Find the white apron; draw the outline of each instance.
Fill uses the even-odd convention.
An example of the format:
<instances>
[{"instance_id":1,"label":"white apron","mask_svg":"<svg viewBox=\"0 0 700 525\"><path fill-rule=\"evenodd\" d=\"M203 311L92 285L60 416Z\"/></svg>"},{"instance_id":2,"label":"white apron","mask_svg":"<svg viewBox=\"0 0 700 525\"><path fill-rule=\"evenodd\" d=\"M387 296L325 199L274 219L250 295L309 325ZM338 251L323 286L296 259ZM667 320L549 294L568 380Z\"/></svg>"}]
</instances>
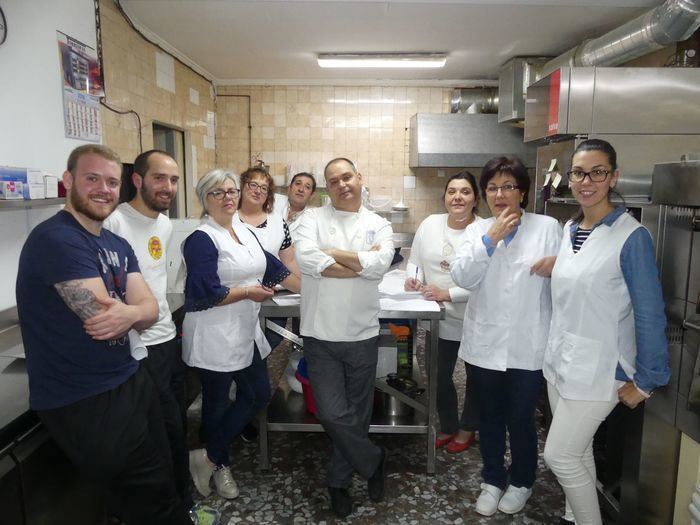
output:
<instances>
[{"instance_id":1,"label":"white apron","mask_svg":"<svg viewBox=\"0 0 700 525\"><path fill-rule=\"evenodd\" d=\"M614 378L618 361L629 378L635 373L636 345L633 309L629 293L620 265L620 254L627 239L641 224L624 212L611 226L603 224L595 228L577 254L573 252L569 230L570 223L566 225L563 241L552 275L552 322L543 367L544 375L564 399L594 401L617 401L620 382Z\"/></svg>"},{"instance_id":2,"label":"white apron","mask_svg":"<svg viewBox=\"0 0 700 525\"><path fill-rule=\"evenodd\" d=\"M234 371L244 369L252 363L255 342L263 359L268 356L271 350L260 325L258 316L261 304L248 299L244 299L228 305L218 306L201 311L187 312L183 325L183 360L190 366L216 371ZM218 251L218 274L221 284L230 288L258 285L258 279L262 280L266 267L266 259L258 243L246 226L239 222L233 221L233 228L242 244L237 243L227 231L210 218L206 218L197 229L207 234L212 240Z\"/></svg>"}]
</instances>

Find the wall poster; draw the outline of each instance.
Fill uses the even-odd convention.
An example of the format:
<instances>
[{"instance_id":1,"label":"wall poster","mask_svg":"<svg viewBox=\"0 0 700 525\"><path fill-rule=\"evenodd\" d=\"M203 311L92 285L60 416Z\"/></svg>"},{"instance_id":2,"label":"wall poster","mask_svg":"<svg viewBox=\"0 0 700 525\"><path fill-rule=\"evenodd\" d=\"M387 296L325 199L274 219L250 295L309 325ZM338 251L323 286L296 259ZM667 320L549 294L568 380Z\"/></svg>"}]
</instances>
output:
<instances>
[{"instance_id":1,"label":"wall poster","mask_svg":"<svg viewBox=\"0 0 700 525\"><path fill-rule=\"evenodd\" d=\"M104 94L103 80L95 49L57 30L63 92L65 137L100 143L102 134L99 101Z\"/></svg>"}]
</instances>

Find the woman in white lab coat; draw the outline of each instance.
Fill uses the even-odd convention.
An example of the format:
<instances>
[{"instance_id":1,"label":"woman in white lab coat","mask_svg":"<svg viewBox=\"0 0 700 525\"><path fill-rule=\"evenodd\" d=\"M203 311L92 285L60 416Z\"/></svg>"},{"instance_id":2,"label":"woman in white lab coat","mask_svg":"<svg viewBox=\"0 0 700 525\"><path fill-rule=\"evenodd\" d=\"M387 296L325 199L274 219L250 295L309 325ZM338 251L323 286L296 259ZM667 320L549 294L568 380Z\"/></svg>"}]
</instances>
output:
<instances>
[{"instance_id":1,"label":"woman in white lab coat","mask_svg":"<svg viewBox=\"0 0 700 525\"><path fill-rule=\"evenodd\" d=\"M479 417L480 448L483 462L481 492L476 503L476 511L483 515L493 515L497 510L511 514L521 511L530 496L537 464L537 435L535 425L535 410L542 386L542 363L551 314L549 276L561 239L561 228L554 218L523 212L527 205L530 180L526 168L519 159L512 157L495 157L483 167L479 185L493 217L470 225L465 231L456 259L451 265L451 274L455 283L471 292L467 305L459 356L471 365ZM511 464L508 470L505 465L506 429L510 438Z\"/></svg>"},{"instance_id":2,"label":"woman in white lab coat","mask_svg":"<svg viewBox=\"0 0 700 525\"><path fill-rule=\"evenodd\" d=\"M476 215L479 202L478 186L475 177L466 170L451 176L446 183L443 199L447 213L430 215L418 227L411 248L405 285L406 291L420 291L426 299L444 302L446 319L440 321L438 346L437 407L441 426L436 441L436 449L445 446L448 452L455 453L467 450L474 441L478 422L469 365L465 363L467 379L464 406L459 415L457 394L453 379L453 375L462 333L462 325L469 292L455 284L450 275L450 265L460 244L460 239L466 227L480 218Z\"/></svg>"},{"instance_id":3,"label":"woman in white lab coat","mask_svg":"<svg viewBox=\"0 0 700 525\"><path fill-rule=\"evenodd\" d=\"M183 243L183 255L187 270L185 290L185 316L183 326L183 361L198 370L202 386L202 438L206 448L190 451L190 470L197 490L205 497L210 493L209 482L213 475L218 494L225 498L236 498L238 489L229 468L228 448L243 428L268 401L270 396L267 368L263 360L271 351L258 322L259 303L273 295L272 286L293 277L281 262L263 250L258 240L246 226L232 221L237 205L239 194L236 176L231 172L218 169L210 172L199 181L196 190L204 211L202 223ZM238 385L235 402L229 402L229 390L234 379Z\"/></svg>"},{"instance_id":4,"label":"woman in white lab coat","mask_svg":"<svg viewBox=\"0 0 700 525\"><path fill-rule=\"evenodd\" d=\"M615 150L607 141L592 139L579 144L572 158L568 179L573 195L581 206L580 214L566 224L560 250L552 274L552 323L543 366L553 418L545 448L545 460L558 479L567 497L566 521L580 525L602 523L596 491L596 474L592 448L593 437L600 424L620 401L632 409L649 396L653 389L666 384L670 377L663 301L651 236L622 206L616 206L608 199L619 178Z\"/></svg>"}]
</instances>

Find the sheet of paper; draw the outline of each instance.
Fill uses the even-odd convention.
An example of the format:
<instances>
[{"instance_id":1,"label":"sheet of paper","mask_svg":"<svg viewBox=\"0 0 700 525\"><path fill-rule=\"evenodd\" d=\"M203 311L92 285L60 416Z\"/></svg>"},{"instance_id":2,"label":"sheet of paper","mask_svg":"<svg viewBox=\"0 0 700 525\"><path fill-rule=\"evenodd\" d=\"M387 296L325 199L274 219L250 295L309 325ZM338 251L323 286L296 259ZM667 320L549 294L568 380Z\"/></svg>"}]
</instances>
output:
<instances>
[{"instance_id":1,"label":"sheet of paper","mask_svg":"<svg viewBox=\"0 0 700 525\"><path fill-rule=\"evenodd\" d=\"M551 160L550 163L549 167L547 171L550 172L554 171L555 168L557 163L557 159L555 158Z\"/></svg>"},{"instance_id":2,"label":"sheet of paper","mask_svg":"<svg viewBox=\"0 0 700 525\"><path fill-rule=\"evenodd\" d=\"M562 177L560 173L558 172L557 172L553 174L552 187L556 189L562 181Z\"/></svg>"},{"instance_id":3,"label":"sheet of paper","mask_svg":"<svg viewBox=\"0 0 700 525\"><path fill-rule=\"evenodd\" d=\"M300 302L300 294L289 294L285 295L274 296L272 299L277 305L284 306L289 306L298 305Z\"/></svg>"},{"instance_id":4,"label":"sheet of paper","mask_svg":"<svg viewBox=\"0 0 700 525\"><path fill-rule=\"evenodd\" d=\"M547 172L545 175L545 180L544 178L543 186L547 186L549 184L551 177L551 172Z\"/></svg>"},{"instance_id":5,"label":"sheet of paper","mask_svg":"<svg viewBox=\"0 0 700 525\"><path fill-rule=\"evenodd\" d=\"M438 303L434 301L428 301L421 299L396 299L388 297L380 297L380 309L388 311L392 310L397 311L440 312L440 307Z\"/></svg>"},{"instance_id":6,"label":"sheet of paper","mask_svg":"<svg viewBox=\"0 0 700 525\"><path fill-rule=\"evenodd\" d=\"M402 297L406 298L411 297L419 297L421 296L420 292L408 292L404 290L404 283L406 278L406 274L405 270L396 269L385 274L379 285L380 296L385 296L397 298Z\"/></svg>"}]
</instances>

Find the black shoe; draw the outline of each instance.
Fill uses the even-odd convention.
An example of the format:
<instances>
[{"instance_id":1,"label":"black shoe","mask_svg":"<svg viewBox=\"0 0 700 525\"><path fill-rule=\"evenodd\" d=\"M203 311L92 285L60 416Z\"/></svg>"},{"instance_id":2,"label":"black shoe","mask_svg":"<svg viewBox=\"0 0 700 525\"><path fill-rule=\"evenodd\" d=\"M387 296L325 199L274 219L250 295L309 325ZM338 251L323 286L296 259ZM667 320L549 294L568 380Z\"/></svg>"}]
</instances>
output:
<instances>
[{"instance_id":1,"label":"black shoe","mask_svg":"<svg viewBox=\"0 0 700 525\"><path fill-rule=\"evenodd\" d=\"M252 422L245 427L241 433L241 437L244 442L249 443L256 442L259 434L257 429Z\"/></svg>"},{"instance_id":2,"label":"black shoe","mask_svg":"<svg viewBox=\"0 0 700 525\"><path fill-rule=\"evenodd\" d=\"M353 503L348 489L346 488L328 487L330 496L332 509L335 515L340 518L344 518L351 514L353 510Z\"/></svg>"},{"instance_id":3,"label":"black shoe","mask_svg":"<svg viewBox=\"0 0 700 525\"><path fill-rule=\"evenodd\" d=\"M386 449L382 446L380 461L375 471L368 480L367 484L369 497L374 502L379 502L383 499L384 495L386 472L386 466L388 454Z\"/></svg>"},{"instance_id":4,"label":"black shoe","mask_svg":"<svg viewBox=\"0 0 700 525\"><path fill-rule=\"evenodd\" d=\"M561 517L560 520L559 525L575 525L575 523L574 521L570 521L566 519L563 517Z\"/></svg>"}]
</instances>

